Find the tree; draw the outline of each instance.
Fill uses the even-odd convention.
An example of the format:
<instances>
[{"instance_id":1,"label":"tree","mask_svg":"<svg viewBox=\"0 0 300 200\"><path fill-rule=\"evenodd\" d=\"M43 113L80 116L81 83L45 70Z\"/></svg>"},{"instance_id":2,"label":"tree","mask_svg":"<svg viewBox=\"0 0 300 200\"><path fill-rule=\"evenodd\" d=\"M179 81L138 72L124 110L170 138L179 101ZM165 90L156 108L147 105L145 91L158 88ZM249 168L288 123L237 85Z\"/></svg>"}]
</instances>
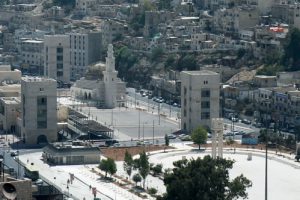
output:
<instances>
[{"instance_id":1,"label":"tree","mask_svg":"<svg viewBox=\"0 0 300 200\"><path fill-rule=\"evenodd\" d=\"M153 168L152 166L152 170L154 174L154 176L158 175L162 173L162 168L163 168L162 164L159 164L155 165Z\"/></svg>"},{"instance_id":2,"label":"tree","mask_svg":"<svg viewBox=\"0 0 300 200\"><path fill-rule=\"evenodd\" d=\"M231 169L233 165L234 161L221 158L214 159L209 156L205 156L204 159L200 158L189 160L186 159L174 162L173 164L175 168L173 168L172 173L166 173L164 176L164 183L166 186L166 194L162 197L157 198L160 200L192 200L196 199L207 200L217 199L224 200L231 200L239 198L247 198L248 194L246 193L246 189L252 186L252 182L242 175L239 176L230 181L229 174L229 169Z\"/></svg>"},{"instance_id":3,"label":"tree","mask_svg":"<svg viewBox=\"0 0 300 200\"><path fill-rule=\"evenodd\" d=\"M99 167L101 170L105 171L105 178L107 177L107 173L109 173L111 175L115 174L117 170L116 164L114 160L110 158L105 159L107 160L103 159L101 161Z\"/></svg>"},{"instance_id":4,"label":"tree","mask_svg":"<svg viewBox=\"0 0 300 200\"><path fill-rule=\"evenodd\" d=\"M290 30L287 38L287 43L285 46L284 51L284 55L282 59L282 63L286 70L289 71L296 71L300 69L300 56L298 52L300 52L300 30L296 28L292 28L294 29Z\"/></svg>"},{"instance_id":5,"label":"tree","mask_svg":"<svg viewBox=\"0 0 300 200\"><path fill-rule=\"evenodd\" d=\"M200 151L200 146L201 144L205 144L207 139L207 133L206 129L201 126L197 127L199 128L194 129L191 136L192 140L194 143L199 145L199 149Z\"/></svg>"},{"instance_id":6,"label":"tree","mask_svg":"<svg viewBox=\"0 0 300 200\"><path fill-rule=\"evenodd\" d=\"M141 182L142 179L140 175L138 173L133 176L133 181L136 183L136 187L138 182Z\"/></svg>"},{"instance_id":7,"label":"tree","mask_svg":"<svg viewBox=\"0 0 300 200\"><path fill-rule=\"evenodd\" d=\"M152 49L151 54L151 58L150 58L152 62L157 61L159 61L162 56L163 56L164 52L163 48L159 47Z\"/></svg>"},{"instance_id":8,"label":"tree","mask_svg":"<svg viewBox=\"0 0 300 200\"><path fill-rule=\"evenodd\" d=\"M124 169L130 178L132 172L133 164L133 159L131 154L126 150L125 154L124 161L123 165Z\"/></svg>"},{"instance_id":9,"label":"tree","mask_svg":"<svg viewBox=\"0 0 300 200\"><path fill-rule=\"evenodd\" d=\"M139 165L140 165L139 168L139 172L141 176L143 179L143 186L145 189L145 180L148 175L150 171L150 165L148 159L148 158L145 152L141 153L140 152Z\"/></svg>"},{"instance_id":10,"label":"tree","mask_svg":"<svg viewBox=\"0 0 300 200\"><path fill-rule=\"evenodd\" d=\"M169 139L167 133L165 136L165 145L168 146L169 146Z\"/></svg>"},{"instance_id":11,"label":"tree","mask_svg":"<svg viewBox=\"0 0 300 200\"><path fill-rule=\"evenodd\" d=\"M175 60L175 56L171 54L170 56L169 54L165 62L165 67L168 68L168 67L172 68L174 64L176 59Z\"/></svg>"},{"instance_id":12,"label":"tree","mask_svg":"<svg viewBox=\"0 0 300 200\"><path fill-rule=\"evenodd\" d=\"M185 69L188 70L196 70L197 68L197 62L195 56L192 54L189 54L185 55L181 55L181 56L178 61L177 66L177 70L181 71Z\"/></svg>"}]
</instances>

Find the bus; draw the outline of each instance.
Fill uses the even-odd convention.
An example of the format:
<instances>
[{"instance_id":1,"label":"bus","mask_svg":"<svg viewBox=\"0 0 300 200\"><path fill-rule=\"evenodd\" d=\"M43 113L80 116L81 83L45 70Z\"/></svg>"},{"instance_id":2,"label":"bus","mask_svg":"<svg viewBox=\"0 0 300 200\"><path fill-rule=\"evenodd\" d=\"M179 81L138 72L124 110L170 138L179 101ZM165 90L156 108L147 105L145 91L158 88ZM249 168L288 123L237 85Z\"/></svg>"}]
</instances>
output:
<instances>
[{"instance_id":1,"label":"bus","mask_svg":"<svg viewBox=\"0 0 300 200\"><path fill-rule=\"evenodd\" d=\"M36 167L35 167L33 163L26 165L24 169L25 175L25 177L29 178L33 181L37 181L35 180L39 179L39 172Z\"/></svg>"}]
</instances>

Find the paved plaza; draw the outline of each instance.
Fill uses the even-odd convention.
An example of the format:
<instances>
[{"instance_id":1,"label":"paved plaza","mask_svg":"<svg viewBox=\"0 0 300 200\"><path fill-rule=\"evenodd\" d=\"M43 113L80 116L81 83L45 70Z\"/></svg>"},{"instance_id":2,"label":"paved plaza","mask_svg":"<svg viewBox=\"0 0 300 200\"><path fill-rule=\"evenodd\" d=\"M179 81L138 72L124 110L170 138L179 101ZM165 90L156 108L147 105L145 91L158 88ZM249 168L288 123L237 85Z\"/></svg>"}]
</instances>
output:
<instances>
[{"instance_id":1,"label":"paved plaza","mask_svg":"<svg viewBox=\"0 0 300 200\"><path fill-rule=\"evenodd\" d=\"M177 120L170 119L163 115L159 115L153 111L149 110L149 112L143 107L137 107L140 109L134 108L136 107L124 108L124 107L112 109L99 109L92 106L82 105L77 101L72 101L67 98L60 98L59 102L69 106L74 105L75 109L81 111L91 119L95 120L115 130L116 139L121 140L141 139L139 140L147 139L158 138L163 138L165 134L169 134L178 130L179 130L179 124Z\"/></svg>"},{"instance_id":2,"label":"paved plaza","mask_svg":"<svg viewBox=\"0 0 300 200\"><path fill-rule=\"evenodd\" d=\"M41 176L50 183L59 187L65 194L70 193L74 199L92 199L92 195L89 188L89 184L97 188L99 192L97 196L103 199L111 199L128 200L133 199L138 200L140 198L125 190L111 183L100 180L98 176L90 171L98 165L51 166L44 163L41 159L42 152L35 152L22 155L20 155L20 159L24 164L28 158L40 171ZM297 200L300 193L300 189L298 185L300 181L300 164L291 159L292 155L279 156L274 154L274 152L270 152L269 160L268 177L269 182L268 193L269 199L276 200ZM265 163L264 152L259 150L251 150L253 154L252 161L247 161L247 156L250 150L244 149L237 149L235 155L231 149L224 149L224 157L236 161L230 173L231 178L243 174L254 183L248 190L250 200L264 199L264 171ZM167 154L160 151L150 153L149 158L150 163L163 164L164 169L173 167L172 162L181 159L184 155L187 159L201 157L210 154L210 149L200 153L185 143L170 144L176 149L167 150ZM157 189L159 194L165 193L165 187L162 180L157 177L149 175L146 180L146 187L150 188L152 187ZM127 176L123 169L123 162L117 162L118 171L117 175L125 178ZM76 178L73 184L69 188L69 192L67 189L67 180L69 177L69 173L74 173ZM134 171L132 175L138 172Z\"/></svg>"}]
</instances>

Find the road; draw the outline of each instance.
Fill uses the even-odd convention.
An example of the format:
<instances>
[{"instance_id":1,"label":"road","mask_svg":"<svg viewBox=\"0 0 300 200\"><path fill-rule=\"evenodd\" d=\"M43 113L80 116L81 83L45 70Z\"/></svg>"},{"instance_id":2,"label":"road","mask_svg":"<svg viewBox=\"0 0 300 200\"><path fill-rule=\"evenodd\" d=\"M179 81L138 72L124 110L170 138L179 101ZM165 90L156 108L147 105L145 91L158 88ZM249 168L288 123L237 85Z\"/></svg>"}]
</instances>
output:
<instances>
[{"instance_id":1,"label":"road","mask_svg":"<svg viewBox=\"0 0 300 200\"><path fill-rule=\"evenodd\" d=\"M128 102L127 102L131 107L144 106L147 110L149 112L156 112L154 113L160 112L160 113L168 116L169 117L176 119L180 118L181 113L180 108L164 103L159 103L155 102L151 99L148 99L148 97L141 97L143 96L139 93L136 93L134 88L127 88L126 90L128 94L127 95Z\"/></svg>"}]
</instances>

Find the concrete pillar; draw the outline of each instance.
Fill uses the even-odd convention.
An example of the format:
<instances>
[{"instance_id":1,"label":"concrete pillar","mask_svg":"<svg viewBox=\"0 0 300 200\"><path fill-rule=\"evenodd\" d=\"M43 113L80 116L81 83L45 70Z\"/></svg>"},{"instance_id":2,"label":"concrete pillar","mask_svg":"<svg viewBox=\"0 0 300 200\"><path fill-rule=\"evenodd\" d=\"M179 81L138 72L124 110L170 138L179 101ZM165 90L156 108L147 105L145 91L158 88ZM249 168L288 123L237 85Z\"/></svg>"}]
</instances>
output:
<instances>
[{"instance_id":1,"label":"concrete pillar","mask_svg":"<svg viewBox=\"0 0 300 200\"><path fill-rule=\"evenodd\" d=\"M211 121L212 126L211 127L213 135L212 144L212 157L215 158L216 158L216 150L218 147L218 157L222 158L223 156L223 118L212 118L212 123Z\"/></svg>"},{"instance_id":2,"label":"concrete pillar","mask_svg":"<svg viewBox=\"0 0 300 200\"><path fill-rule=\"evenodd\" d=\"M214 158L215 160L216 156L216 150L217 144L216 143L217 137L217 133L214 131L212 131L212 158Z\"/></svg>"}]
</instances>

